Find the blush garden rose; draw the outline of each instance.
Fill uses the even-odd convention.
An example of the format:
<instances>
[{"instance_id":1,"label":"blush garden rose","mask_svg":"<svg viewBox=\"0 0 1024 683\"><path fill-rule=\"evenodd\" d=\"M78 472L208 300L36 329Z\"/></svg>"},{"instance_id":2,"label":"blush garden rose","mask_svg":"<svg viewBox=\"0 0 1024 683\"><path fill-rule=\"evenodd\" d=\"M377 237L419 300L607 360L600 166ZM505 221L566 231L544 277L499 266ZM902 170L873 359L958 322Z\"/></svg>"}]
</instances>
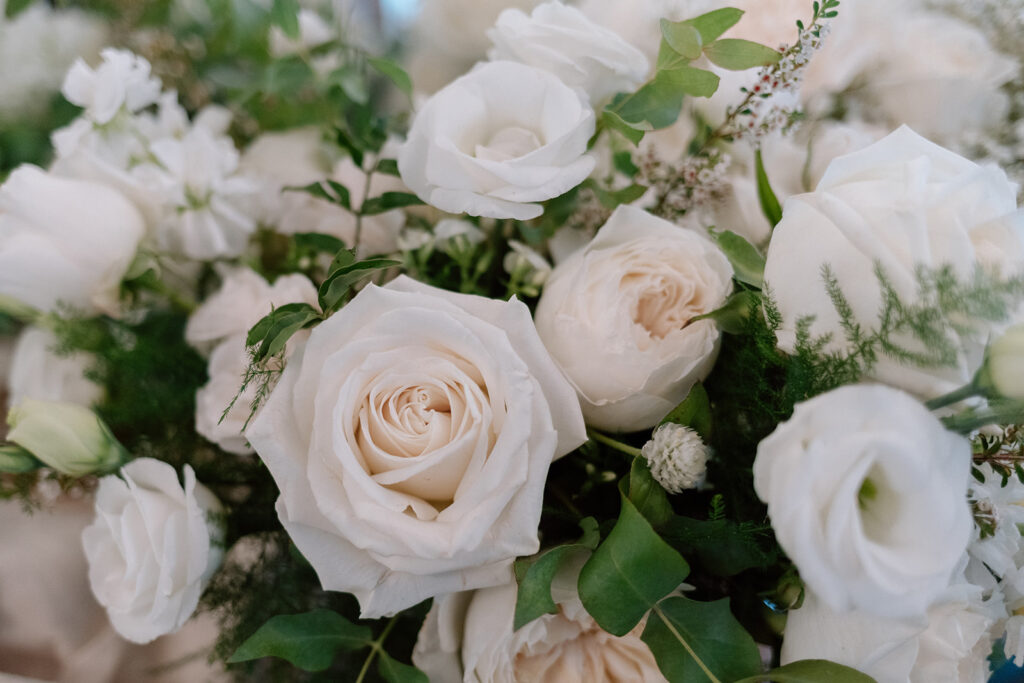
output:
<instances>
[{"instance_id":1,"label":"blush garden rose","mask_svg":"<svg viewBox=\"0 0 1024 683\"><path fill-rule=\"evenodd\" d=\"M317 572L324 588L354 593L366 619L392 614L434 595L504 583L510 580L513 559L536 552L543 490L549 463L587 440L575 393L546 353L524 305L447 292L402 277L383 287L369 286L340 311L314 329L305 347L297 351L246 435L281 489L277 511L289 535Z\"/></svg>"}]
</instances>

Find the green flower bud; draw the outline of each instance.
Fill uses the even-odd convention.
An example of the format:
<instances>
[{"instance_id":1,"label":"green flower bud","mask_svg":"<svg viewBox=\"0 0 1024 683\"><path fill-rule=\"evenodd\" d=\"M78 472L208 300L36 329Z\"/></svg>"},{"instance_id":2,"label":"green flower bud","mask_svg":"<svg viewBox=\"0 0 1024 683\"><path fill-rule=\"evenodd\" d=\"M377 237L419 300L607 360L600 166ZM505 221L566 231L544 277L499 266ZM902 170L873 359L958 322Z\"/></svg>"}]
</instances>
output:
<instances>
[{"instance_id":1,"label":"green flower bud","mask_svg":"<svg viewBox=\"0 0 1024 683\"><path fill-rule=\"evenodd\" d=\"M21 447L58 472L75 477L79 477L96 472L113 471L127 460L127 453L111 432L108 426L92 411L76 404L42 401L26 398L11 409L8 415L9 432L6 438Z\"/></svg>"},{"instance_id":2,"label":"green flower bud","mask_svg":"<svg viewBox=\"0 0 1024 683\"><path fill-rule=\"evenodd\" d=\"M1019 324L1009 328L987 348L985 362L976 379L976 384L989 394L1011 399L1024 399L1024 324Z\"/></svg>"}]
</instances>

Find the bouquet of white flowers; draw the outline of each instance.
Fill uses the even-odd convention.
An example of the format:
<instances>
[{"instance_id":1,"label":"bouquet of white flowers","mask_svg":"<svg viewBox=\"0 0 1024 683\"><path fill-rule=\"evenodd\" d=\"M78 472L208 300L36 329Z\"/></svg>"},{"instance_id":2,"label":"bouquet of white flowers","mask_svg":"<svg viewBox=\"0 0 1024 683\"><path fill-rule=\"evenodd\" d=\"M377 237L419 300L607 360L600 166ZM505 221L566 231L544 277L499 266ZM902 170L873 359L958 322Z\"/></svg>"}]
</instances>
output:
<instances>
[{"instance_id":1,"label":"bouquet of white flowers","mask_svg":"<svg viewBox=\"0 0 1024 683\"><path fill-rule=\"evenodd\" d=\"M279 0L83 0L72 9L0 0L0 334L13 339L6 374L7 431L0 444L0 495L34 509L84 497L96 511L79 525L90 590L124 640L148 644L202 615L217 622L217 638L199 653L225 679L412 682L982 682L1024 664L1024 217L1017 205L1024 172L1024 4L1007 2L737 0L733 2L424 0L411 26L388 3Z\"/></svg>"}]
</instances>

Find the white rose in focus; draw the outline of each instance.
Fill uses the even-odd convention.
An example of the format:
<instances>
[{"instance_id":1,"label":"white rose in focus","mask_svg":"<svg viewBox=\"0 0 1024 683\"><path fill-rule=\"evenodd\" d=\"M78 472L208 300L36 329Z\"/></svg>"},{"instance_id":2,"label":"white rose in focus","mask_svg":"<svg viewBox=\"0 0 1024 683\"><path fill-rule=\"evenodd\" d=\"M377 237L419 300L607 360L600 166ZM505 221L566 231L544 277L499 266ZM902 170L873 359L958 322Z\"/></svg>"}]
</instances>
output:
<instances>
[{"instance_id":1,"label":"white rose in focus","mask_svg":"<svg viewBox=\"0 0 1024 683\"><path fill-rule=\"evenodd\" d=\"M179 481L177 472L168 464L149 458L140 458L122 468L120 476L112 475L100 480L95 503L97 514L95 521L83 531L82 542L89 565L89 580L95 597L105 608L116 631L131 642L146 643L180 628L194 612L203 589L221 562L223 531L217 518L221 510L220 504L208 489L196 482L194 472L187 464L184 468L184 487Z\"/></svg>"},{"instance_id":2,"label":"white rose in focus","mask_svg":"<svg viewBox=\"0 0 1024 683\"><path fill-rule=\"evenodd\" d=\"M102 388L84 376L95 359L89 354L82 352L60 354L56 352L59 342L55 335L47 329L38 327L27 327L19 335L14 349L7 384L9 394L8 403L12 407L25 397L39 400L72 403L90 407L102 397Z\"/></svg>"},{"instance_id":3,"label":"white rose in focus","mask_svg":"<svg viewBox=\"0 0 1024 683\"><path fill-rule=\"evenodd\" d=\"M594 168L595 159L587 153L587 144L595 129L594 112L575 91L549 72L513 62L498 61L482 64L431 96L417 113L397 160L403 181L422 200L444 211L496 218L534 219L542 214L542 207L536 203L561 195L582 182Z\"/></svg>"},{"instance_id":4,"label":"white rose in focus","mask_svg":"<svg viewBox=\"0 0 1024 683\"><path fill-rule=\"evenodd\" d=\"M904 392L880 385L847 385L797 405L792 416L759 444L753 469L755 492L766 503L777 540L796 565L805 584L836 612L857 609L880 616L909 617L922 616L950 581L966 549L973 523L966 498L972 449L966 439L947 430L926 408Z\"/></svg>"},{"instance_id":5,"label":"white rose in focus","mask_svg":"<svg viewBox=\"0 0 1024 683\"><path fill-rule=\"evenodd\" d=\"M448 292L402 277L383 287L368 285L349 304L313 330L305 347L291 358L279 382L245 434L282 490L276 509L287 532L317 572L324 589L354 593L366 619L394 613L435 595L509 582L514 558L536 552L544 482L550 462L587 440L575 395L542 346L525 305Z\"/></svg>"},{"instance_id":6,"label":"white rose in focus","mask_svg":"<svg viewBox=\"0 0 1024 683\"><path fill-rule=\"evenodd\" d=\"M119 308L119 293L121 281L132 262L144 231L143 218L132 204L114 189L96 183L55 177L34 166L24 165L16 169L0 188L0 296L7 296L45 312L54 312L61 303L88 314L103 313L117 315Z\"/></svg>"},{"instance_id":7,"label":"white rose in focus","mask_svg":"<svg viewBox=\"0 0 1024 683\"><path fill-rule=\"evenodd\" d=\"M785 204L782 219L774 230L767 254L764 280L783 318L777 337L780 347L789 353L795 349L797 320L812 315L811 336L832 334L829 350L842 351L849 347L839 317L822 281L821 270L827 264L850 305L854 319L866 329L874 329L883 303L881 287L874 272L879 263L903 303L914 303L919 295L916 268L951 266L958 277L968 279L979 266L999 271L1004 277L1017 273L1024 265L1024 215L1017 210L1015 188L999 168L978 165L923 139L905 126L863 150L833 160L814 192L793 196ZM907 365L881 354L869 376L925 397L943 394L968 383L980 366L991 325L977 323L971 335L963 338L950 329L951 338L962 349L954 367L922 367ZM904 334L897 340L906 347L927 353L921 341Z\"/></svg>"},{"instance_id":8,"label":"white rose in focus","mask_svg":"<svg viewBox=\"0 0 1024 683\"><path fill-rule=\"evenodd\" d=\"M693 384L707 376L717 355L719 332L713 320L690 321L721 306L732 291L732 268L720 248L694 230L679 227L633 207L620 205L588 246L574 253L554 269L542 293L535 315L537 328L548 349L577 389L587 422L596 428L617 431L634 431L654 426L686 396Z\"/></svg>"},{"instance_id":9,"label":"white rose in focus","mask_svg":"<svg viewBox=\"0 0 1024 683\"><path fill-rule=\"evenodd\" d=\"M614 32L591 21L577 9L556 0L537 6L530 15L516 8L506 9L498 18L496 25L486 33L495 45L489 53L490 59L516 61L552 72L568 85L583 89L595 106L605 101L617 92L631 92L644 81L650 66L646 56Z\"/></svg>"},{"instance_id":10,"label":"white rose in focus","mask_svg":"<svg viewBox=\"0 0 1024 683\"><path fill-rule=\"evenodd\" d=\"M514 683L518 681L557 681L561 683L662 683L666 680L660 671L649 648L640 638L643 622L623 637L616 637L602 630L584 609L575 588L582 560L564 566L551 582L551 595L559 609L555 615L544 615L513 632L513 620L517 595L516 582L495 587L437 598L422 627L413 654L413 662L429 676L432 683Z\"/></svg>"}]
</instances>

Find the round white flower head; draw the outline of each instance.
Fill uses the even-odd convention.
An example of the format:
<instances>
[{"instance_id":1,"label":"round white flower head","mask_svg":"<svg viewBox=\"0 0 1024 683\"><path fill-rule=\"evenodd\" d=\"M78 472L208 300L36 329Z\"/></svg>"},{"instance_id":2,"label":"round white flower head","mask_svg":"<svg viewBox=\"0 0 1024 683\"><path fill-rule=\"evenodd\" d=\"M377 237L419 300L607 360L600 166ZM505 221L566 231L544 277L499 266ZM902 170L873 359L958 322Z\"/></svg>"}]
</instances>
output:
<instances>
[{"instance_id":1,"label":"round white flower head","mask_svg":"<svg viewBox=\"0 0 1024 683\"><path fill-rule=\"evenodd\" d=\"M820 274L827 264L848 302L854 321L869 330L876 329L883 304L883 290L874 271L880 265L896 294L904 304L915 304L920 297L917 268L951 267L958 278L968 280L979 266L1007 277L1024 269L1024 212L1018 211L1015 186L995 166L981 166L938 146L903 127L869 147L832 160L814 192L792 196L785 204L782 218L771 236L763 278L783 318L777 339L782 350L792 351L796 346L797 324L801 317L812 316L811 336L831 334L830 350L844 350L849 346L842 322ZM954 367L918 367L883 355L871 371L871 378L929 398L966 385L981 365L985 343L993 326L980 323L966 333L950 330L961 350ZM905 335L897 341L917 351L928 352L921 341Z\"/></svg>"},{"instance_id":2,"label":"round white flower head","mask_svg":"<svg viewBox=\"0 0 1024 683\"><path fill-rule=\"evenodd\" d=\"M586 555L564 565L551 582L551 595L558 608L557 613L542 616L513 632L517 587L514 581L495 587L437 597L420 631L413 654L414 663L429 676L432 683L514 683L518 681L556 681L560 683L666 683L651 652L641 638L644 622L623 636L617 637L602 630L584 608L576 590L578 574Z\"/></svg>"},{"instance_id":3,"label":"round white flower head","mask_svg":"<svg viewBox=\"0 0 1024 683\"><path fill-rule=\"evenodd\" d=\"M168 464L149 458L139 458L122 468L120 476L113 475L101 478L96 495L96 520L82 533L82 541L88 561L90 586L98 602L104 606L116 631L131 642L144 643L179 629L193 613L205 586L221 562L223 530L217 518L222 507L209 490L197 483L191 466L184 466L184 486L180 483L175 469Z\"/></svg>"},{"instance_id":4,"label":"round white flower head","mask_svg":"<svg viewBox=\"0 0 1024 683\"><path fill-rule=\"evenodd\" d=\"M489 52L490 59L516 61L552 72L568 85L583 89L596 106L618 92L631 92L646 78L650 65L645 55L614 32L593 22L577 9L555 0L537 6L530 15L517 8L506 9L499 16L496 25L486 33L495 45Z\"/></svg>"},{"instance_id":5,"label":"round white flower head","mask_svg":"<svg viewBox=\"0 0 1024 683\"><path fill-rule=\"evenodd\" d=\"M137 248L145 229L143 218L134 206L121 194L105 185L56 177L35 166L23 165L16 169L0 188L0 296L7 296L45 312L55 311L61 303L91 314L101 312L117 316L121 281L135 257Z\"/></svg>"},{"instance_id":6,"label":"round white flower head","mask_svg":"<svg viewBox=\"0 0 1024 683\"><path fill-rule=\"evenodd\" d=\"M531 219L540 216L543 208L537 203L560 195L582 182L594 168L595 159L586 153L588 141L595 131L595 114L581 96L551 73L515 62L498 61L481 64L429 98L417 114L397 160L404 183L425 202L445 211L497 218Z\"/></svg>"},{"instance_id":7,"label":"round white flower head","mask_svg":"<svg viewBox=\"0 0 1024 683\"><path fill-rule=\"evenodd\" d=\"M691 320L722 305L732 290L732 268L720 249L697 231L675 225L636 208L619 206L588 246L577 251L555 267L543 291L535 315L537 328L546 346L577 389L588 425L614 431L634 431L653 427L686 396L693 384L707 376L717 356L719 331L713 320Z\"/></svg>"},{"instance_id":8,"label":"round white flower head","mask_svg":"<svg viewBox=\"0 0 1024 683\"><path fill-rule=\"evenodd\" d=\"M938 419L910 395L881 385L848 385L797 405L792 416L759 444L753 469L755 490L766 505L779 543L796 565L807 586L834 611L857 609L883 617L920 617L948 585L965 552L973 524L967 498L971 450L967 439L946 430Z\"/></svg>"},{"instance_id":9,"label":"round white flower head","mask_svg":"<svg viewBox=\"0 0 1024 683\"><path fill-rule=\"evenodd\" d=\"M647 459L653 476L658 483L669 492L676 494L686 489L696 488L705 480L708 449L697 433L690 427L672 423L666 423L656 428L651 439L641 448L643 457Z\"/></svg>"},{"instance_id":10,"label":"round white flower head","mask_svg":"<svg viewBox=\"0 0 1024 683\"><path fill-rule=\"evenodd\" d=\"M586 441L585 431L575 394L542 347L525 304L450 293L402 277L381 288L370 284L340 311L313 329L307 343L288 363L282 377L245 434L282 490L276 509L287 532L317 572L324 589L354 593L367 619L397 612L435 595L508 582L514 557L536 553L544 484L550 462Z\"/></svg>"},{"instance_id":11,"label":"round white flower head","mask_svg":"<svg viewBox=\"0 0 1024 683\"><path fill-rule=\"evenodd\" d=\"M103 60L99 67L93 70L81 59L76 60L68 72L61 91L69 102L85 108L84 117L96 124L107 124L122 110L134 113L157 102L162 88L161 81L151 75L151 65L147 60L126 50L107 48L101 52Z\"/></svg>"}]
</instances>

